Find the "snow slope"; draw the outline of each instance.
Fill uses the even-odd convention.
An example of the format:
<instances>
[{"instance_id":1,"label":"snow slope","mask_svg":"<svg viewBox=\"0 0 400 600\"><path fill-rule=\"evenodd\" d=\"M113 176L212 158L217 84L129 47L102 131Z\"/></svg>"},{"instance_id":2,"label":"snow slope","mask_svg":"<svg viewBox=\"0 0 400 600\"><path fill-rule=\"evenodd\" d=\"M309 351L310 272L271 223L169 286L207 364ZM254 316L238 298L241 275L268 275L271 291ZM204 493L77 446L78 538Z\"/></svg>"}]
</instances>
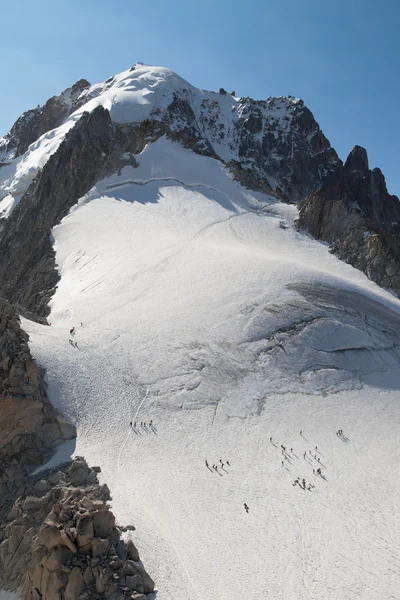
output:
<instances>
[{"instance_id":1,"label":"snow slope","mask_svg":"<svg viewBox=\"0 0 400 600\"><path fill-rule=\"evenodd\" d=\"M120 523L136 525L134 537L149 573L156 579L159 600L228 600L245 597L289 600L398 599L400 534L397 526L399 487L395 475L399 463L400 303L368 281L362 274L330 255L327 248L293 230L296 209L244 189L231 180L219 162L192 153L162 138L136 157L140 164L98 183L53 231L61 280L51 303L50 328L23 320L35 358L46 367L51 398L78 426L76 453L102 468L102 476L112 490L114 510ZM309 491L292 484L297 476L316 486ZM75 325L77 349L68 344L69 330ZM217 471L207 468L204 459L211 465L225 462ZM321 466L323 478L312 473ZM154 428L140 426L153 420ZM345 437L335 435L341 427Z\"/></svg>"}]
</instances>

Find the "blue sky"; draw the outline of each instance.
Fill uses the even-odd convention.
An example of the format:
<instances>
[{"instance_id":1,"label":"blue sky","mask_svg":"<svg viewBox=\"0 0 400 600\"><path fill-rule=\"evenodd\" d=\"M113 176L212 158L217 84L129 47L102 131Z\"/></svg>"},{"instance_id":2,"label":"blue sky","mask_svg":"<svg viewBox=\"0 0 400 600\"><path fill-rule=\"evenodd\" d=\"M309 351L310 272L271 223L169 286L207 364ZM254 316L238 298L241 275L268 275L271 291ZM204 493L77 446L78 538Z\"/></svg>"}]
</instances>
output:
<instances>
[{"instance_id":1,"label":"blue sky","mask_svg":"<svg viewBox=\"0 0 400 600\"><path fill-rule=\"evenodd\" d=\"M169 67L198 87L216 90L223 87L240 95L259 99L274 95L293 95L303 98L342 160L356 143L367 148L371 167L379 166L385 174L390 192L400 195L400 169L398 153L400 77L400 2L396 0L302 0L203 0L196 2L189 0L118 0L114 3L107 0L17 0L1 7L2 30L0 38L1 62L0 133L5 133L24 110L43 102L83 76L93 84L127 68L137 61Z\"/></svg>"}]
</instances>

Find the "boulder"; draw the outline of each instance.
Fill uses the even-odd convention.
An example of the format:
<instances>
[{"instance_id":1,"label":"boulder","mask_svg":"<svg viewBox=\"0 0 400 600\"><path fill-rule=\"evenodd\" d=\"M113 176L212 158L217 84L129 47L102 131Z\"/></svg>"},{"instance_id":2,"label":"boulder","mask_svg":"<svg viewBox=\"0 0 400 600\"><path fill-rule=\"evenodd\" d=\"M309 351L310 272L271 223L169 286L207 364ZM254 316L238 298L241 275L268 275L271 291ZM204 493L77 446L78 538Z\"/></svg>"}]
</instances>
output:
<instances>
[{"instance_id":1,"label":"boulder","mask_svg":"<svg viewBox=\"0 0 400 600\"><path fill-rule=\"evenodd\" d=\"M127 553L125 544L123 540L120 540L116 546L115 547L117 554L120 559L125 560L127 556Z\"/></svg>"},{"instance_id":2,"label":"boulder","mask_svg":"<svg viewBox=\"0 0 400 600\"><path fill-rule=\"evenodd\" d=\"M68 574L61 570L58 570L50 572L44 569L43 573L42 582L42 587L40 591L44 600L55 600L60 597L59 593L66 585L68 581Z\"/></svg>"},{"instance_id":3,"label":"boulder","mask_svg":"<svg viewBox=\"0 0 400 600\"><path fill-rule=\"evenodd\" d=\"M90 544L92 539L94 536L94 528L92 516L89 512L84 512L78 519L76 525L76 531L77 535L76 539L78 547L81 548L86 546Z\"/></svg>"},{"instance_id":4,"label":"boulder","mask_svg":"<svg viewBox=\"0 0 400 600\"><path fill-rule=\"evenodd\" d=\"M126 544L126 548L127 556L131 560L136 562L139 561L139 555L138 551L136 547L131 539L129 539Z\"/></svg>"},{"instance_id":5,"label":"boulder","mask_svg":"<svg viewBox=\"0 0 400 600\"><path fill-rule=\"evenodd\" d=\"M45 525L40 531L38 535L40 540L46 546L48 550L52 550L55 546L61 545L66 546L71 552L75 554L77 550L76 546L64 530L60 530L56 525Z\"/></svg>"},{"instance_id":6,"label":"boulder","mask_svg":"<svg viewBox=\"0 0 400 600\"><path fill-rule=\"evenodd\" d=\"M79 567L74 567L69 575L68 582L65 591L64 600L77 600L84 589L85 585L84 578Z\"/></svg>"},{"instance_id":7,"label":"boulder","mask_svg":"<svg viewBox=\"0 0 400 600\"><path fill-rule=\"evenodd\" d=\"M43 566L49 571L53 571L61 568L68 565L74 555L66 546L61 546L53 549L47 559L43 562Z\"/></svg>"},{"instance_id":8,"label":"boulder","mask_svg":"<svg viewBox=\"0 0 400 600\"><path fill-rule=\"evenodd\" d=\"M94 533L96 537L106 538L112 535L115 524L115 517L110 511L106 510L104 511L97 511L93 513L93 517Z\"/></svg>"},{"instance_id":9,"label":"boulder","mask_svg":"<svg viewBox=\"0 0 400 600\"><path fill-rule=\"evenodd\" d=\"M133 571L133 573L141 578L143 585L143 592L146 594L151 593L154 589L154 582L145 570L141 567L132 561L129 561L129 564Z\"/></svg>"},{"instance_id":10,"label":"boulder","mask_svg":"<svg viewBox=\"0 0 400 600\"><path fill-rule=\"evenodd\" d=\"M64 475L61 471L57 471L48 476L48 480L51 485L55 485L59 483L61 479L65 478L64 477Z\"/></svg>"},{"instance_id":11,"label":"boulder","mask_svg":"<svg viewBox=\"0 0 400 600\"><path fill-rule=\"evenodd\" d=\"M25 500L23 506L23 510L26 511L33 511L33 510L37 511L44 507L47 503L49 499L45 496L41 498L38 498L34 496L28 496Z\"/></svg>"},{"instance_id":12,"label":"boulder","mask_svg":"<svg viewBox=\"0 0 400 600\"><path fill-rule=\"evenodd\" d=\"M132 576L126 576L126 585L130 590L134 590L143 593L144 589L143 582L140 576L136 575Z\"/></svg>"},{"instance_id":13,"label":"boulder","mask_svg":"<svg viewBox=\"0 0 400 600\"><path fill-rule=\"evenodd\" d=\"M93 583L94 579L94 578L91 567L89 565L85 570L83 574L85 584L87 585L91 585Z\"/></svg>"},{"instance_id":14,"label":"boulder","mask_svg":"<svg viewBox=\"0 0 400 600\"><path fill-rule=\"evenodd\" d=\"M47 492L51 486L49 482L43 479L44 480L40 480L35 484L34 489L37 492Z\"/></svg>"},{"instance_id":15,"label":"boulder","mask_svg":"<svg viewBox=\"0 0 400 600\"><path fill-rule=\"evenodd\" d=\"M78 486L83 484L86 480L88 476L88 471L82 468L78 468L80 469L75 470L70 476L71 483Z\"/></svg>"},{"instance_id":16,"label":"boulder","mask_svg":"<svg viewBox=\"0 0 400 600\"><path fill-rule=\"evenodd\" d=\"M97 557L103 555L101 554L106 554L110 547L110 543L107 539L103 539L99 538L95 537L97 538L93 538L91 543L92 545L92 553L93 557Z\"/></svg>"}]
</instances>

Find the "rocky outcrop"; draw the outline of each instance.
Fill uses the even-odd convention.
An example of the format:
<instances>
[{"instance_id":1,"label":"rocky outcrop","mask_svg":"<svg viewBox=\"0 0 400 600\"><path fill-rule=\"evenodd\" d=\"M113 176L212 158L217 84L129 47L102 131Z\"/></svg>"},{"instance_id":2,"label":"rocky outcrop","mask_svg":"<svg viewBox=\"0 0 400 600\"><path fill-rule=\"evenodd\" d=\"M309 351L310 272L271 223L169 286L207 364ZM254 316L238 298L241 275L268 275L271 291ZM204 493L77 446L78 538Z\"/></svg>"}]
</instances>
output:
<instances>
[{"instance_id":1,"label":"rocky outcrop","mask_svg":"<svg viewBox=\"0 0 400 600\"><path fill-rule=\"evenodd\" d=\"M37 314L44 315L48 313L47 303L58 280L58 274L55 268L55 257L50 238L52 227L64 217L73 204L90 189L98 178L110 154L114 135L114 129L107 111L100 107L90 113L84 114L73 129L68 134L56 153L52 155L11 216L6 222L0 241L0 286L4 295L12 302L16 302Z\"/></svg>"},{"instance_id":2,"label":"rocky outcrop","mask_svg":"<svg viewBox=\"0 0 400 600\"><path fill-rule=\"evenodd\" d=\"M186 135L191 141L191 145L185 145L205 155L224 160L226 152L231 156L238 157L228 162L235 179L247 187L269 193L275 193L284 201L297 202L320 187L326 176L342 164L335 151L330 145L312 114L304 105L303 101L292 97L282 98L270 98L264 101L256 101L249 98L242 98L237 102L232 102L230 109L232 114L228 123L226 112L222 111L220 101L204 98L200 107L200 114L196 116L192 108L190 91L182 90L174 97L165 114L158 115L160 119L167 123L176 139L180 140Z\"/></svg>"},{"instance_id":3,"label":"rocky outcrop","mask_svg":"<svg viewBox=\"0 0 400 600\"><path fill-rule=\"evenodd\" d=\"M154 583L143 567L130 532L128 539L122 539L120 530L115 524L115 518L107 503L111 496L106 485L100 486L97 479L98 467L91 469L82 458L78 458L55 471L42 473L26 481L25 492L10 507L6 521L0 527L0 585L10 590L22 589L22 600L54 600L61 597L65 600L126 599L146 600L146 594L153 591Z\"/></svg>"},{"instance_id":4,"label":"rocky outcrop","mask_svg":"<svg viewBox=\"0 0 400 600\"><path fill-rule=\"evenodd\" d=\"M14 310L6 300L0 298L0 477L0 519L10 498L23 491L27 476L47 458L54 453L56 446L65 441L74 438L76 434L74 426L67 422L49 402L42 371L32 358L28 345L28 336L20 327L18 318Z\"/></svg>"},{"instance_id":5,"label":"rocky outcrop","mask_svg":"<svg viewBox=\"0 0 400 600\"><path fill-rule=\"evenodd\" d=\"M300 205L298 225L300 229L308 232L315 238L328 242L333 253L346 262L363 271L368 277L379 285L400 294L400 202L398 198L388 194L384 177L379 169L369 170L367 152L357 145L350 154L344 166L336 169L326 180L320 190L307 197Z\"/></svg>"},{"instance_id":6,"label":"rocky outcrop","mask_svg":"<svg viewBox=\"0 0 400 600\"><path fill-rule=\"evenodd\" d=\"M237 126L238 144L238 156L244 178L237 176L239 181L251 188L248 173L257 184L257 189L268 191L268 184L280 199L289 202L297 202L320 187L326 176L340 164L337 154L323 134L312 114L300 99L290 98L271 98L265 101L255 101L247 98L243 109L239 106L240 115Z\"/></svg>"},{"instance_id":7,"label":"rocky outcrop","mask_svg":"<svg viewBox=\"0 0 400 600\"><path fill-rule=\"evenodd\" d=\"M77 109L79 105L79 97L83 90L91 86L85 79L81 79L72 86L63 91L60 95L50 98L44 106L39 106L23 113L17 120L12 127L10 131L4 138L0 139L0 155L5 155L8 159L16 157L24 154L30 145L37 140L40 136L57 127L63 123L69 115Z\"/></svg>"},{"instance_id":8,"label":"rocky outcrop","mask_svg":"<svg viewBox=\"0 0 400 600\"><path fill-rule=\"evenodd\" d=\"M0 562L0 587L11 590L22 589L22 600L54 600L58 598L77 600L134 598L141 600L154 588L154 583L141 565L138 552L131 537L122 541L120 531L115 525L115 518L107 504L111 494L106 484L100 485L98 479L99 467L89 468L84 459L80 457L54 469L32 474L55 453L57 445L76 436L76 430L49 403L42 370L36 365L29 351L27 334L21 330L16 312L6 300L0 298ZM133 532L133 525L124 529Z\"/></svg>"}]
</instances>

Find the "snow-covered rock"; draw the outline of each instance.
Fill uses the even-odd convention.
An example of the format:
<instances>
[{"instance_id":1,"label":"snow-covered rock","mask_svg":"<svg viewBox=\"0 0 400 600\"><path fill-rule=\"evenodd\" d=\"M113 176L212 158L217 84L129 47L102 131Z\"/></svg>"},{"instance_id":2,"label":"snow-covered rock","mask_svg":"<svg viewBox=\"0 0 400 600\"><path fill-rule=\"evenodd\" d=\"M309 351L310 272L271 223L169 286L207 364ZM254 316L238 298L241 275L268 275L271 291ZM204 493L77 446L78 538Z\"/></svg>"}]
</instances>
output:
<instances>
[{"instance_id":1,"label":"snow-covered rock","mask_svg":"<svg viewBox=\"0 0 400 600\"><path fill-rule=\"evenodd\" d=\"M231 164L237 177L247 183L252 182L254 188L275 192L287 200L296 201L318 188L325 177L339 162L336 153L330 146L312 115L301 100L290 97L275 98L259 101L197 89L167 68L138 65L101 83L90 86L84 79L48 102L45 107L32 110L22 116L0 143L3 153L3 165L0 169L0 201L8 196L19 197L27 190L37 174L84 112L91 112L100 105L109 111L113 124L135 124L147 121L160 121L186 145L195 139L198 151L213 156Z\"/></svg>"}]
</instances>

